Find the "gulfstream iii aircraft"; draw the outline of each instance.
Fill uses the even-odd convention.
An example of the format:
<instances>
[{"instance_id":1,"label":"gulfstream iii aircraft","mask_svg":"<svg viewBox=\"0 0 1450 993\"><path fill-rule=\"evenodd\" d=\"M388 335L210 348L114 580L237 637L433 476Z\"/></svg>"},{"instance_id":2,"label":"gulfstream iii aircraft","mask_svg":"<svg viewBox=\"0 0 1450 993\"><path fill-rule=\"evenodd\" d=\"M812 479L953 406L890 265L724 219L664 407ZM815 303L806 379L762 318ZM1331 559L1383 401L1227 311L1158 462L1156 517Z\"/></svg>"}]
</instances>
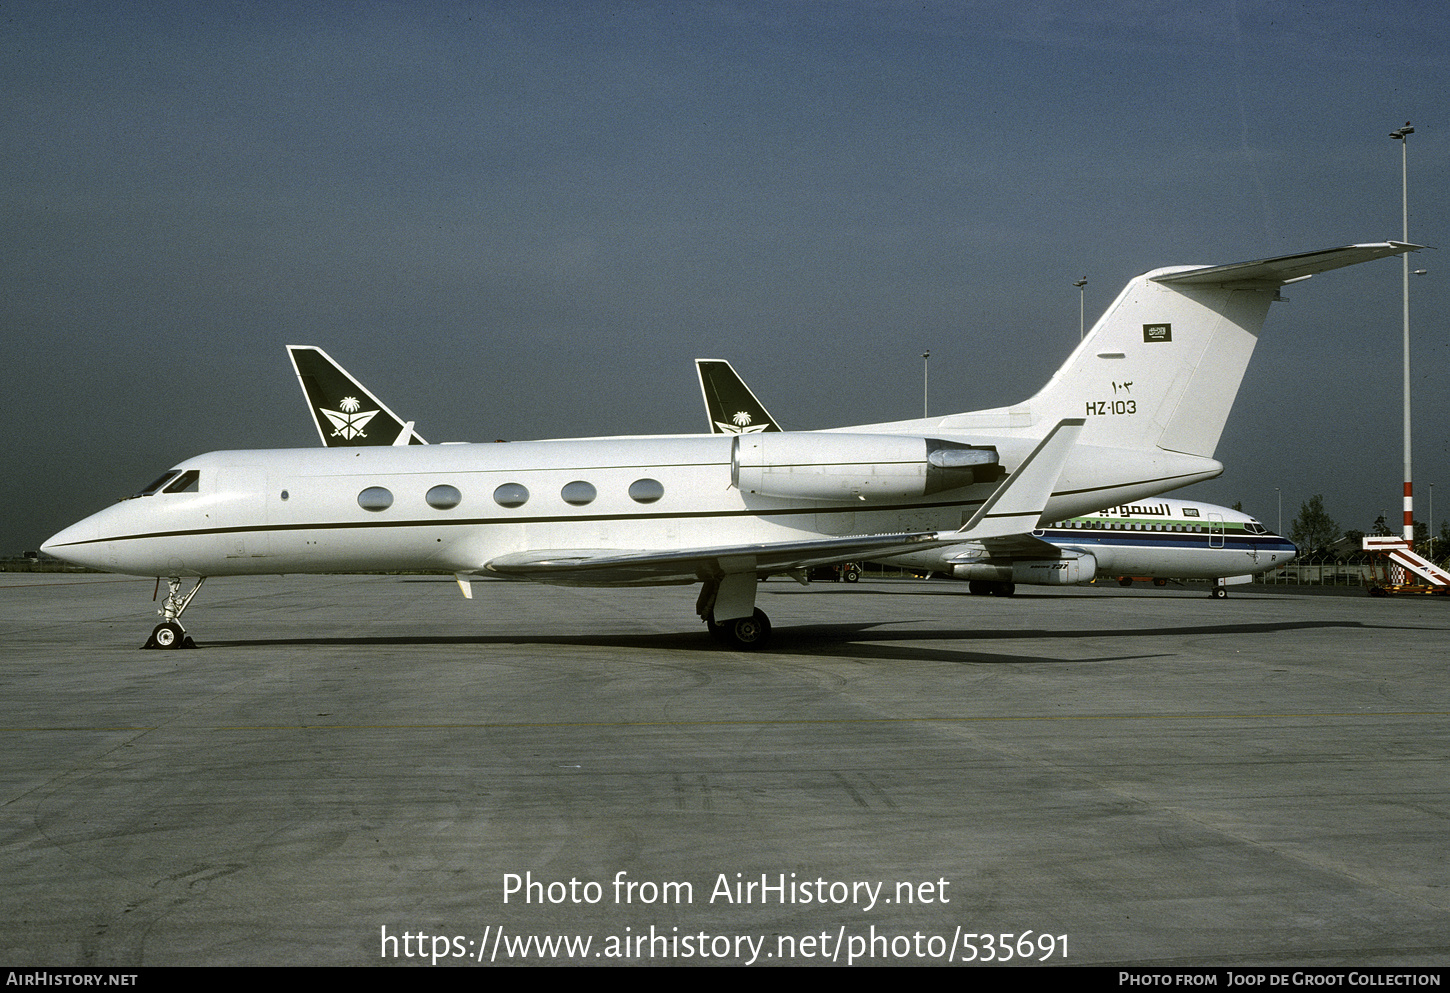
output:
<instances>
[{"instance_id":1,"label":"gulfstream iii aircraft","mask_svg":"<svg viewBox=\"0 0 1450 993\"><path fill-rule=\"evenodd\" d=\"M814 432L766 432L731 436L625 437L482 444L215 452L182 462L142 491L60 532L42 546L48 554L103 570L168 578L169 593L151 643L171 647L187 640L179 619L207 576L395 570L452 571L467 593L470 576L486 575L574 585L702 584L696 610L712 631L737 648L759 647L769 637L769 620L755 606L757 577L855 558L881 558L938 544L1018 534L1107 505L1130 503L1222 473L1212 454L1269 307L1281 285L1323 271L1413 250L1408 244L1382 242L1224 266L1182 266L1156 270L1132 279L1042 391L1019 404L991 410ZM195 577L198 584L183 596L181 578Z\"/></svg>"},{"instance_id":2,"label":"gulfstream iii aircraft","mask_svg":"<svg viewBox=\"0 0 1450 993\"><path fill-rule=\"evenodd\" d=\"M1066 585L1089 582L1098 577L1116 577L1126 586L1137 576L1164 586L1169 579L1217 579L1210 594L1218 599L1227 595L1226 586L1250 581L1253 575L1289 563L1297 554L1293 543L1269 532L1255 519L1232 509L1209 504L1162 498L1146 503L1115 507L1033 529L1030 533L936 547L889 558L888 563L964 579L973 594L1012 595L1017 584ZM715 359L696 359L709 422L716 433L738 433L743 430L780 431L779 426L727 361Z\"/></svg>"}]
</instances>

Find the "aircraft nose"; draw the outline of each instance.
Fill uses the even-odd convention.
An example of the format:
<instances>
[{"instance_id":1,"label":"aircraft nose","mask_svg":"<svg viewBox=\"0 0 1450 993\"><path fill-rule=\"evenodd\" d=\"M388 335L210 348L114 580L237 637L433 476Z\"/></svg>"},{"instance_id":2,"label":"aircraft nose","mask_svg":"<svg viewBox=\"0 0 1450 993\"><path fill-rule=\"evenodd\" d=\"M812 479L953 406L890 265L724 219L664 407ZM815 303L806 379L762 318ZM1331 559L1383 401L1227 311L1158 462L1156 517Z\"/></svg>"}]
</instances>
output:
<instances>
[{"instance_id":1,"label":"aircraft nose","mask_svg":"<svg viewBox=\"0 0 1450 993\"><path fill-rule=\"evenodd\" d=\"M40 551L66 561L84 565L92 564L88 559L87 550L95 548L94 543L98 535L98 528L94 517L89 517L60 531L41 544Z\"/></svg>"}]
</instances>

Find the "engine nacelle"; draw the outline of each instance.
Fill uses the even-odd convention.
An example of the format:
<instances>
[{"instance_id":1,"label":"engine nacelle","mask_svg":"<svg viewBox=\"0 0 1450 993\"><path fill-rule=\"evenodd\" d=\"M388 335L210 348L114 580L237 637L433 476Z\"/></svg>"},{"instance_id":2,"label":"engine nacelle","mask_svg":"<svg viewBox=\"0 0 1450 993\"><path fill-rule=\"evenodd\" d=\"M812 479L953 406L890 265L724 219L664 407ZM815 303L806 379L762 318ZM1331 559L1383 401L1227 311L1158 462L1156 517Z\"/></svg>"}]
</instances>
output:
<instances>
[{"instance_id":1,"label":"engine nacelle","mask_svg":"<svg viewBox=\"0 0 1450 993\"><path fill-rule=\"evenodd\" d=\"M1016 560L1009 564L959 563L952 566L951 575L956 579L1007 582L1028 585L1072 585L1091 581L1095 577L1097 564L1094 555L1084 553L1072 557L1036 560Z\"/></svg>"},{"instance_id":2,"label":"engine nacelle","mask_svg":"<svg viewBox=\"0 0 1450 993\"><path fill-rule=\"evenodd\" d=\"M997 449L923 437L829 433L761 433L736 436L732 446L731 482L743 493L782 498L827 500L854 499L868 502L918 497L998 479L1006 473L998 463Z\"/></svg>"}]
</instances>

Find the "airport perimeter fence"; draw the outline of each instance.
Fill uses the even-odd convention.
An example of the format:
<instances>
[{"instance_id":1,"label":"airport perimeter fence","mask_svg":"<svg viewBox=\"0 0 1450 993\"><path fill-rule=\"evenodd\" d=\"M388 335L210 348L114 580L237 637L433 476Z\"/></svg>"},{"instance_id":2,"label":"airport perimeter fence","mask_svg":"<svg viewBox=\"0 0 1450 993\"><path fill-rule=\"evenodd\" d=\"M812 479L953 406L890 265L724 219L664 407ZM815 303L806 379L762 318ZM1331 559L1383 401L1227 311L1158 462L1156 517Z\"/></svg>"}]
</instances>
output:
<instances>
[{"instance_id":1,"label":"airport perimeter fence","mask_svg":"<svg viewBox=\"0 0 1450 993\"><path fill-rule=\"evenodd\" d=\"M1310 554L1300 556L1292 563L1261 575L1255 581L1272 585L1324 585L1373 587L1385 582L1386 563L1365 555L1356 555L1337 557L1330 554ZM1423 555L1429 549L1420 549ZM1447 563L1443 561L1437 563L1443 566Z\"/></svg>"},{"instance_id":2,"label":"airport perimeter fence","mask_svg":"<svg viewBox=\"0 0 1450 993\"><path fill-rule=\"evenodd\" d=\"M1367 562L1350 563L1329 561L1320 563L1306 563L1296 562L1287 566L1283 566L1257 577L1255 581L1270 585L1302 585L1371 586L1378 585L1373 566Z\"/></svg>"}]
</instances>

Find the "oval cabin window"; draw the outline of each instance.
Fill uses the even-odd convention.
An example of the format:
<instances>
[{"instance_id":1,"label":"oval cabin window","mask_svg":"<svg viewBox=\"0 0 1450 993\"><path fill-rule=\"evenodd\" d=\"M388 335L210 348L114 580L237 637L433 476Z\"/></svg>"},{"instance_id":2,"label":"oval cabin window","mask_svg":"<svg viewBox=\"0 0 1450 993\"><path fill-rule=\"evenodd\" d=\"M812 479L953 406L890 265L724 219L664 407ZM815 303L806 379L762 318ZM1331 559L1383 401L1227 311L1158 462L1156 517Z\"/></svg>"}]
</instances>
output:
<instances>
[{"instance_id":1,"label":"oval cabin window","mask_svg":"<svg viewBox=\"0 0 1450 993\"><path fill-rule=\"evenodd\" d=\"M452 509L461 503L461 493L454 485L440 484L429 489L425 495L425 499L428 505L439 510Z\"/></svg>"},{"instance_id":2,"label":"oval cabin window","mask_svg":"<svg viewBox=\"0 0 1450 993\"><path fill-rule=\"evenodd\" d=\"M568 504L572 506L584 506L596 500L597 492L595 486L585 481L574 481L565 485L561 491L561 498Z\"/></svg>"},{"instance_id":3,"label":"oval cabin window","mask_svg":"<svg viewBox=\"0 0 1450 993\"><path fill-rule=\"evenodd\" d=\"M501 506L508 508L514 508L524 505L529 497L529 492L523 485L516 483L506 483L499 486L494 492L494 500Z\"/></svg>"},{"instance_id":4,"label":"oval cabin window","mask_svg":"<svg viewBox=\"0 0 1450 993\"><path fill-rule=\"evenodd\" d=\"M358 504L362 509L372 512L379 512L387 509L393 504L393 495L388 489L378 486L365 488L358 496Z\"/></svg>"},{"instance_id":5,"label":"oval cabin window","mask_svg":"<svg viewBox=\"0 0 1450 993\"><path fill-rule=\"evenodd\" d=\"M631 484L628 491L629 496L638 503L647 504L658 501L664 494L664 488L659 481L649 478L642 478Z\"/></svg>"}]
</instances>

